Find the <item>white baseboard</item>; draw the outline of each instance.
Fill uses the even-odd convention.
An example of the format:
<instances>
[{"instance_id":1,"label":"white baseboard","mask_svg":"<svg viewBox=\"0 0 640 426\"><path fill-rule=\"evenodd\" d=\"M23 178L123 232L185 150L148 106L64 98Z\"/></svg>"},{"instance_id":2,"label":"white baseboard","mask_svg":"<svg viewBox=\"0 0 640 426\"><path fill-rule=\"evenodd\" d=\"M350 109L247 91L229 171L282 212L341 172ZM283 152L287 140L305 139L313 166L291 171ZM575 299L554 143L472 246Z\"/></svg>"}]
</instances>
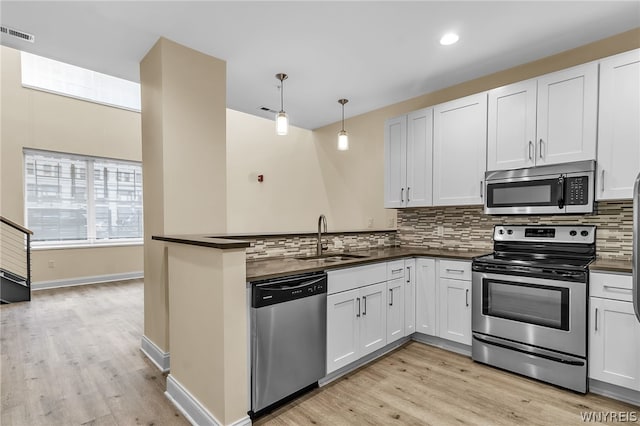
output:
<instances>
[{"instance_id":1,"label":"white baseboard","mask_svg":"<svg viewBox=\"0 0 640 426\"><path fill-rule=\"evenodd\" d=\"M411 339L418 342L429 345L437 347L469 357L471 357L471 346L455 342L445 339L438 337L416 332L411 335Z\"/></svg>"},{"instance_id":2,"label":"white baseboard","mask_svg":"<svg viewBox=\"0 0 640 426\"><path fill-rule=\"evenodd\" d=\"M161 349L153 342L143 334L141 342L141 350L152 362L160 370L165 373L170 371L170 354L167 352L165 352Z\"/></svg>"},{"instance_id":3,"label":"white baseboard","mask_svg":"<svg viewBox=\"0 0 640 426\"><path fill-rule=\"evenodd\" d=\"M33 282L31 288L33 291L63 287L110 282L117 281L121 281L144 278L143 271L136 271L132 272L113 274L73 278L47 281Z\"/></svg>"},{"instance_id":4,"label":"white baseboard","mask_svg":"<svg viewBox=\"0 0 640 426\"><path fill-rule=\"evenodd\" d=\"M220 422L192 395L171 375L167 376L167 388L165 395L178 409L193 426L226 426ZM252 423L249 417L247 416L235 421L227 426L250 426Z\"/></svg>"}]
</instances>

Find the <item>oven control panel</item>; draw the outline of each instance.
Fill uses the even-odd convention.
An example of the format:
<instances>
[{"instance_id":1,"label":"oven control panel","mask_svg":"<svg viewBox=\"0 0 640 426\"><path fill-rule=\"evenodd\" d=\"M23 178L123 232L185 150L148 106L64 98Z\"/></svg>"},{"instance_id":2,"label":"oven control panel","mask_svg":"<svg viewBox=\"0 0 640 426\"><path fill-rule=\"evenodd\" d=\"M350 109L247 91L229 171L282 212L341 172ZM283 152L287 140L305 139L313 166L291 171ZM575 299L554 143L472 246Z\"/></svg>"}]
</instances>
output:
<instances>
[{"instance_id":1,"label":"oven control panel","mask_svg":"<svg viewBox=\"0 0 640 426\"><path fill-rule=\"evenodd\" d=\"M546 242L561 243L575 243L592 244L595 240L596 226L570 225L556 225L552 226L538 225L499 225L494 227L494 233L493 237L494 241Z\"/></svg>"},{"instance_id":2,"label":"oven control panel","mask_svg":"<svg viewBox=\"0 0 640 426\"><path fill-rule=\"evenodd\" d=\"M588 179L590 179L586 176L578 176L574 177L566 177L566 205L587 205L589 196Z\"/></svg>"}]
</instances>

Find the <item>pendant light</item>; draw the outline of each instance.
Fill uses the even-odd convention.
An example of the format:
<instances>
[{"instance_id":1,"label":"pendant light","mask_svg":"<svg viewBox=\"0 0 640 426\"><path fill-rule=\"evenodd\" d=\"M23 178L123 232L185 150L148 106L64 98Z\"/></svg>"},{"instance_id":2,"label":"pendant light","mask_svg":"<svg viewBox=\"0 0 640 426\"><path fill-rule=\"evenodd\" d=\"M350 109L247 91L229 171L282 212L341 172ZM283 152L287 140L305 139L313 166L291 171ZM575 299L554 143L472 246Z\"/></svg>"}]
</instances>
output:
<instances>
[{"instance_id":1,"label":"pendant light","mask_svg":"<svg viewBox=\"0 0 640 426\"><path fill-rule=\"evenodd\" d=\"M338 133L338 143L337 147L339 151L344 151L349 149L348 135L344 128L344 106L348 101L348 99L339 99L338 101L342 106L342 129Z\"/></svg>"},{"instance_id":2,"label":"pendant light","mask_svg":"<svg viewBox=\"0 0 640 426\"><path fill-rule=\"evenodd\" d=\"M288 116L283 108L283 81L288 78L287 74L279 73L275 76L280 82L281 106L280 111L276 115L276 131L277 135L288 135Z\"/></svg>"}]
</instances>

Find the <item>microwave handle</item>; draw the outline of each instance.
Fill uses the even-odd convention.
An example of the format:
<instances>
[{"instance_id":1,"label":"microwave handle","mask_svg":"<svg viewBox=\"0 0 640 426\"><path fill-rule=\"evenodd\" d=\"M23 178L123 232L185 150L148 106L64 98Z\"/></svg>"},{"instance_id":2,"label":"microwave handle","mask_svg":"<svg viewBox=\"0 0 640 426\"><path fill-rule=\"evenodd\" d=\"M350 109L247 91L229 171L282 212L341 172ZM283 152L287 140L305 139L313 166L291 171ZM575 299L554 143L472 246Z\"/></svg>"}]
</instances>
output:
<instances>
[{"instance_id":1,"label":"microwave handle","mask_svg":"<svg viewBox=\"0 0 640 426\"><path fill-rule=\"evenodd\" d=\"M557 203L559 209L563 209L565 206L565 180L564 176L560 176L558 180L559 192Z\"/></svg>"}]
</instances>

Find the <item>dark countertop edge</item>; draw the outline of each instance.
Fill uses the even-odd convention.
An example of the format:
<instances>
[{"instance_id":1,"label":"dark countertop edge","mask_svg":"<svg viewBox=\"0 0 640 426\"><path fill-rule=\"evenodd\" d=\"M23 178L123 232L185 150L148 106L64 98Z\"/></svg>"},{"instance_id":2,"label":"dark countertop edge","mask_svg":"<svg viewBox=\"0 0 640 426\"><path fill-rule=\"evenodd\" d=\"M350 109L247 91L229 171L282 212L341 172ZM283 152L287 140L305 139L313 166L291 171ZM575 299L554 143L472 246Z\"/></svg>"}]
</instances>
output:
<instances>
[{"instance_id":1,"label":"dark countertop edge","mask_svg":"<svg viewBox=\"0 0 640 426\"><path fill-rule=\"evenodd\" d=\"M161 235L159 236L152 236L152 240L189 245L192 245L220 249L231 249L246 248L250 246L249 241L236 240L203 236L199 235L177 235L167 236Z\"/></svg>"},{"instance_id":2,"label":"dark countertop edge","mask_svg":"<svg viewBox=\"0 0 640 426\"><path fill-rule=\"evenodd\" d=\"M632 274L632 264L631 260L625 260L603 259L597 259L589 265L589 270L595 272L608 272L627 273Z\"/></svg>"},{"instance_id":3,"label":"dark countertop edge","mask_svg":"<svg viewBox=\"0 0 640 426\"><path fill-rule=\"evenodd\" d=\"M393 249L399 252L382 255L376 255L366 258L347 260L339 262L327 264L328 263L319 264L301 260L300 262L309 262L308 266L304 264L298 268L263 274L251 275L247 274L246 281L249 282L281 277L291 275L330 270L381 262L398 259L414 257L424 257L470 261L474 258L490 253L490 251L485 252L481 251L465 251L431 250L422 248L408 247L395 247L387 249ZM285 260L281 258L268 258L249 260L246 262L259 262Z\"/></svg>"},{"instance_id":4,"label":"dark countertop edge","mask_svg":"<svg viewBox=\"0 0 640 426\"><path fill-rule=\"evenodd\" d=\"M268 237L272 238L281 237L308 236L317 236L317 232L304 232L299 232L266 233L241 233L219 234L211 233L213 234L205 234L209 237L216 238L227 238L231 239L240 238L255 238ZM385 230L363 229L365 230L335 231L330 231L321 233L325 235L361 234L389 233L396 233L398 229L383 229Z\"/></svg>"}]
</instances>

